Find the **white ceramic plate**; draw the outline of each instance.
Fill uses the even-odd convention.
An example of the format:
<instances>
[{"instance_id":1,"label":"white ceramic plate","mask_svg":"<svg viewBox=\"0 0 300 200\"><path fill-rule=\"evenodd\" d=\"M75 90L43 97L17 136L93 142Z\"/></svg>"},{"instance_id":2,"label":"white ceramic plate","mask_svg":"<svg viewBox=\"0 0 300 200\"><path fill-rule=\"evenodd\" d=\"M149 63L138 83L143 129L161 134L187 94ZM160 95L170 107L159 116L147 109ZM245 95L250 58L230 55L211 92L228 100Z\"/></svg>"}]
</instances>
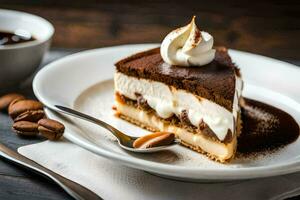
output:
<instances>
[{"instance_id":1,"label":"white ceramic plate","mask_svg":"<svg viewBox=\"0 0 300 200\"><path fill-rule=\"evenodd\" d=\"M237 159L231 164L222 164L211 161L204 156L181 146L176 146L167 151L154 154L135 154L124 151L118 147L115 139L105 130L92 124L73 118L65 117L46 110L49 117L62 121L66 126L65 138L82 147L101 156L128 166L171 178L196 181L218 181L246 179L271 176L290 173L300 170L300 139L277 152L267 155L262 155L255 158L251 157ZM139 45L129 45L97 49L81 52L64 58L50 64L41 70L36 76L33 83L34 92L38 99L49 107L58 104L72 107L86 113L107 121L128 134L137 136L147 133L147 131L114 117L112 108L113 102L113 84L114 62L133 53L151 48L158 45L146 44ZM244 96L265 102L280 108L291 114L300 123L300 69L293 65L273 59L240 51L230 50L230 54L235 62L240 68L245 81Z\"/></svg>"}]
</instances>

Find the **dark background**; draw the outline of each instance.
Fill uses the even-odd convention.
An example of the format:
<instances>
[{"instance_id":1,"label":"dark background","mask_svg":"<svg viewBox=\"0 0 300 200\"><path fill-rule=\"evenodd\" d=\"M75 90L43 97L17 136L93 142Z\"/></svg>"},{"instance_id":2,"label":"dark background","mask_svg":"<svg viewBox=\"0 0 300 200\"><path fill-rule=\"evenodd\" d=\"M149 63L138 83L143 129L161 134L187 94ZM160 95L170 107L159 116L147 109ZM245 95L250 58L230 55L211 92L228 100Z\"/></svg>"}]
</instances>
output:
<instances>
[{"instance_id":1,"label":"dark background","mask_svg":"<svg viewBox=\"0 0 300 200\"><path fill-rule=\"evenodd\" d=\"M296 60L300 59L299 49L300 51L300 1L273 0L240 0L236 1L232 0L221 1L213 0L178 0L174 1L166 0L162 1L130 0L117 1L113 0L62 0L58 1L48 0L0 0L0 7L25 11L39 15L47 19L54 24L56 31L53 42L53 47L70 48L94 48L115 45L133 43L142 43L161 42L165 35L170 31L177 27L187 24L193 15L197 15L197 22L200 28L209 32L214 36L216 45L224 45L230 48L252 52L269 56L281 59Z\"/></svg>"}]
</instances>

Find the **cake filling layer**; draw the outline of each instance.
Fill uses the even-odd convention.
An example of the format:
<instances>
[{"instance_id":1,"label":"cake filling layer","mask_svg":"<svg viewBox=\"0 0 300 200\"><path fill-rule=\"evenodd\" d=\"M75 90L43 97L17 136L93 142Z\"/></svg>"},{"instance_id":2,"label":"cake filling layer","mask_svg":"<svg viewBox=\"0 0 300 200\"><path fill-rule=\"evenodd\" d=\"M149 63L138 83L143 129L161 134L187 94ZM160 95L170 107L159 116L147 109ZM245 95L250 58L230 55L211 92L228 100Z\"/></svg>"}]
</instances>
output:
<instances>
[{"instance_id":1,"label":"cake filling layer","mask_svg":"<svg viewBox=\"0 0 300 200\"><path fill-rule=\"evenodd\" d=\"M126 104L131 107L138 108L136 109L142 110L152 115L154 115L164 122L184 129L195 134L203 134L208 137L214 140L219 141L218 137L215 134L207 125L203 120L200 124L200 127L196 127L189 121L187 112L185 110L179 115L173 115L172 117L165 119L159 117L155 110L154 110L150 107L145 99L140 95L138 95L138 97L137 101L133 100L130 99L116 92L115 95L115 101L122 104ZM223 143L229 143L233 139L233 135L230 130L229 130L225 138L222 142Z\"/></svg>"},{"instance_id":2,"label":"cake filling layer","mask_svg":"<svg viewBox=\"0 0 300 200\"><path fill-rule=\"evenodd\" d=\"M209 156L211 156L222 162L232 158L235 152L236 142L236 138L231 141L231 142L226 144L214 141L207 137L203 134L195 134L184 129L176 126L165 123L156 116L150 113L150 114L145 111L132 107L126 104L123 104L119 102L116 102L117 111L122 115L125 116L125 119L129 118L130 123L133 119L136 124L143 127L144 126L152 131L162 131L171 132L175 134L177 138L183 141L185 145L190 145L199 151L209 152Z\"/></svg>"},{"instance_id":3,"label":"cake filling layer","mask_svg":"<svg viewBox=\"0 0 300 200\"><path fill-rule=\"evenodd\" d=\"M187 112L189 121L196 127L200 126L201 122L205 122L218 138L222 142L230 129L231 133L235 133L235 126L239 109L238 100L241 94L241 88L242 86L240 78L236 77L236 88L232 111L232 112L221 106L211 101L181 89L177 89L173 86L169 86L163 83L146 79L131 77L117 71L115 74L115 91L135 101L138 97L137 94L142 95L150 107L155 110L159 117L166 119L174 115L180 115L183 111Z\"/></svg>"}]
</instances>

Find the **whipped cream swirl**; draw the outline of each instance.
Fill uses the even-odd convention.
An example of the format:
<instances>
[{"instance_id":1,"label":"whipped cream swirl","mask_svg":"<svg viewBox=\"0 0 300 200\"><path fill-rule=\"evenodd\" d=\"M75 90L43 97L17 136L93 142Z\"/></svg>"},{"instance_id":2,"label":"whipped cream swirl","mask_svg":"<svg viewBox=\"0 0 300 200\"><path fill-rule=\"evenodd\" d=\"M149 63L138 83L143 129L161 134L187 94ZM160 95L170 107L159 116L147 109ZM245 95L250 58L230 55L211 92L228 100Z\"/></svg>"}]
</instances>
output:
<instances>
[{"instance_id":1,"label":"whipped cream swirl","mask_svg":"<svg viewBox=\"0 0 300 200\"><path fill-rule=\"evenodd\" d=\"M209 63L214 59L215 55L215 49L212 49L213 45L213 37L209 33L199 30L195 23L195 15L191 22L187 25L183 27L177 29L171 32L166 36L161 45L160 52L162 57L165 62L171 65L186 66L184 67L191 66L201 66L205 65Z\"/></svg>"}]
</instances>

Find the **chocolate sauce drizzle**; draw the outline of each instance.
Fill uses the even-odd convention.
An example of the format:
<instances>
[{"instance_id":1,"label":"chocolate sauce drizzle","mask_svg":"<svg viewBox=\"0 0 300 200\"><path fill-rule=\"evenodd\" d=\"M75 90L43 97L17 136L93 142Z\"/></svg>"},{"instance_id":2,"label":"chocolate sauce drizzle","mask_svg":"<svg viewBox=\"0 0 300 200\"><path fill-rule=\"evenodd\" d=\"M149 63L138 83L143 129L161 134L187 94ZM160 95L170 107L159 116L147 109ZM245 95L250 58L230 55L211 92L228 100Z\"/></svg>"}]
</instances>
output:
<instances>
[{"instance_id":1,"label":"chocolate sauce drizzle","mask_svg":"<svg viewBox=\"0 0 300 200\"><path fill-rule=\"evenodd\" d=\"M277 149L293 142L298 138L299 134L299 126L292 116L285 112L279 109L261 102L249 99L245 99L245 103L242 107L242 117L243 125L242 132L238 139L238 152L243 153L251 153Z\"/></svg>"}]
</instances>

